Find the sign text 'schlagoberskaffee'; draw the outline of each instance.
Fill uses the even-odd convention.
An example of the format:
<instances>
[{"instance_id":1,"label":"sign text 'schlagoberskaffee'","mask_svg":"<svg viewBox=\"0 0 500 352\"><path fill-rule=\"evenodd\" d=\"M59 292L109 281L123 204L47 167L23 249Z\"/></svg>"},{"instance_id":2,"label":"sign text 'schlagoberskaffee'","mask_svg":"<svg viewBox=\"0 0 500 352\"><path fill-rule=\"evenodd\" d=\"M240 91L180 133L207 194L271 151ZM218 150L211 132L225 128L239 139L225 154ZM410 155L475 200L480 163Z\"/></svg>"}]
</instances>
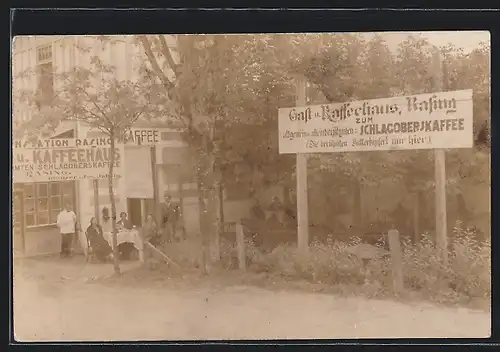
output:
<instances>
[{"instance_id":1,"label":"sign text 'schlagoberskaffee'","mask_svg":"<svg viewBox=\"0 0 500 352\"><path fill-rule=\"evenodd\" d=\"M473 144L472 121L472 90L446 92L361 101L356 101L337 104L328 104L279 109L279 153L308 153L419 149L462 148L470 148Z\"/></svg>"}]
</instances>

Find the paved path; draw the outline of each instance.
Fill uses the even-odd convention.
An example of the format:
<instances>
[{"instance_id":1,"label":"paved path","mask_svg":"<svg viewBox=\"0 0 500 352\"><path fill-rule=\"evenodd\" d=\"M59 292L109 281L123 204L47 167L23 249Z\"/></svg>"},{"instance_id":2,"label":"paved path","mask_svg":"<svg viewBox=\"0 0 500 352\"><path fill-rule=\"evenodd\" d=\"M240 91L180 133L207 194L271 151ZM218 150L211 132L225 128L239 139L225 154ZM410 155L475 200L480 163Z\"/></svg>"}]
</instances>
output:
<instances>
[{"instance_id":1,"label":"paved path","mask_svg":"<svg viewBox=\"0 0 500 352\"><path fill-rule=\"evenodd\" d=\"M487 337L490 333L490 314L466 309L451 309L433 306L429 304L408 305L387 301L368 300L359 298L342 298L325 294L272 291L246 286L235 286L216 288L202 287L189 289L177 288L138 288L100 283L86 283L84 277L60 279L60 275L64 270L49 277L39 277L45 265L38 265L17 270L14 297L15 332L18 340L28 341L81 340L87 341L148 340L251 339L365 338L420 337ZM78 273L76 264L72 270L66 269L65 273ZM91 270L109 271L109 265Z\"/></svg>"}]
</instances>

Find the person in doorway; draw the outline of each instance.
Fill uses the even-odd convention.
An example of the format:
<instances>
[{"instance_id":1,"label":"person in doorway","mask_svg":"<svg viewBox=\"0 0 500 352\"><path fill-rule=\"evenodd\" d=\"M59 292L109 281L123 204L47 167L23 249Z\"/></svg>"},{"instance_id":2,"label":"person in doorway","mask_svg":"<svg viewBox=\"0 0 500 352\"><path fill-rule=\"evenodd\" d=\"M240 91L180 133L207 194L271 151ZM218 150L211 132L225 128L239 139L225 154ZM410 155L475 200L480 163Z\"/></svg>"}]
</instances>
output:
<instances>
[{"instance_id":1,"label":"person in doorway","mask_svg":"<svg viewBox=\"0 0 500 352\"><path fill-rule=\"evenodd\" d=\"M179 210L177 205L173 203L169 194L165 192L164 200L165 198L165 202L161 204L161 210L162 228L168 242L173 242L176 238L176 230L179 217Z\"/></svg>"},{"instance_id":2,"label":"person in doorway","mask_svg":"<svg viewBox=\"0 0 500 352\"><path fill-rule=\"evenodd\" d=\"M60 254L62 258L72 256L72 244L74 240L77 226L77 220L76 215L71 209L70 205L66 204L63 210L58 214L57 221L57 225L60 230L61 236L61 252Z\"/></svg>"},{"instance_id":3,"label":"person in doorway","mask_svg":"<svg viewBox=\"0 0 500 352\"><path fill-rule=\"evenodd\" d=\"M103 229L97 222L96 218L92 217L91 221L86 233L89 244L93 252L100 261L105 261L108 259L112 259L112 249L108 242L105 239L103 235Z\"/></svg>"}]
</instances>

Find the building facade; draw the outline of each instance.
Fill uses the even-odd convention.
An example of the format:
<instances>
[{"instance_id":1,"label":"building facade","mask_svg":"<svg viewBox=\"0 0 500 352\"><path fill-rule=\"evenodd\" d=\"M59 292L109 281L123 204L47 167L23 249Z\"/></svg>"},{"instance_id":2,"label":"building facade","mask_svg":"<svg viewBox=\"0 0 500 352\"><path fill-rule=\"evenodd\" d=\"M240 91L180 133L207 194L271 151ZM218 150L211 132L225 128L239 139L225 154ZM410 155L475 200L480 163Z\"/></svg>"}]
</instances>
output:
<instances>
[{"instance_id":1,"label":"building facade","mask_svg":"<svg viewBox=\"0 0 500 352\"><path fill-rule=\"evenodd\" d=\"M36 117L36 113L16 102L15 91L32 90L40 94L52 94L57 88L57 81L53 79L55 74L69 71L73 68L89 65L92 55L98 55L102 60L115 67L117 78L121 80L134 80L138 63L141 58L141 48L135 44L133 36L116 36L105 44L94 37L76 36L28 36L16 38L13 43L12 57L13 83L13 125ZM147 214L154 212L153 188L152 184L153 172L157 173L158 183L158 195L161 202L166 191L173 199L181 204L183 226L187 234L195 234L199 232L199 213L196 186L189 150L183 141L179 131L162 129L162 143L156 149L156 165L152 168L151 159L151 149L147 146L125 145L123 177L114 180L114 192L118 213L125 211L134 225L140 226ZM72 204L83 230L87 227L91 218L96 212L96 204L100 215L104 207L111 209L106 179L97 181L97 193L92 180L57 182L13 183L13 244L15 253L31 256L57 253L60 249L60 237L56 222L57 215L66 203ZM89 138L101 136L101 132L92 129L83 123L74 121L63 121L52 133L52 138ZM172 37L167 41L175 55L175 39Z\"/></svg>"}]
</instances>

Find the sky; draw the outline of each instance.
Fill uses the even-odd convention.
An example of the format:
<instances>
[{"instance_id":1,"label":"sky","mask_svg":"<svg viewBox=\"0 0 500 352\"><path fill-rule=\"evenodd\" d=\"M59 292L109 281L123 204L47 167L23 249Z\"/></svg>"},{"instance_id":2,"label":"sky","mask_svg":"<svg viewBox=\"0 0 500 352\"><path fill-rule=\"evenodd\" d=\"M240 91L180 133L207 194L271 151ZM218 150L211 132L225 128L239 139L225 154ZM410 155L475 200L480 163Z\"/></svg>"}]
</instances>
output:
<instances>
[{"instance_id":1,"label":"sky","mask_svg":"<svg viewBox=\"0 0 500 352\"><path fill-rule=\"evenodd\" d=\"M485 42L490 43L490 33L487 31L438 31L416 32L407 31L409 32L378 32L386 41L391 49L395 50L399 43L404 40L410 35L415 35L417 34L428 39L431 44L438 46L443 46L451 43L458 47L462 47L465 52L469 52L478 46L480 42ZM367 39L369 39L375 35L375 32L371 33L364 33L363 36Z\"/></svg>"},{"instance_id":2,"label":"sky","mask_svg":"<svg viewBox=\"0 0 500 352\"><path fill-rule=\"evenodd\" d=\"M414 35L418 34L422 37L427 38L430 44L440 47L451 43L460 48L461 47L467 53L479 46L480 42L490 43L490 33L487 31L430 31L426 32L379 32L378 34L382 36L386 41L389 47L393 50L395 50L399 43L405 40L410 35ZM365 39L369 39L375 35L374 33L364 33Z\"/></svg>"}]
</instances>

